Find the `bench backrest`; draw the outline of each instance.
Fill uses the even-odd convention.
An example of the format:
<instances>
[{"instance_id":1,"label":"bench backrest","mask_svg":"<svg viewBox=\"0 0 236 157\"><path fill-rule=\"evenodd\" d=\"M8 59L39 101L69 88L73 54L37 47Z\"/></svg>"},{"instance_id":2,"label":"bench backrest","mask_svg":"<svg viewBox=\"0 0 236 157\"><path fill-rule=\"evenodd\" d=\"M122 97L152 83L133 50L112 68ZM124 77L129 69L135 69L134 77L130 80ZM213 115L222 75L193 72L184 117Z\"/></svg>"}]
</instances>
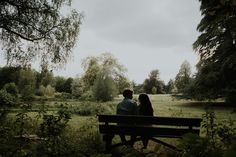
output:
<instances>
[{"instance_id":1,"label":"bench backrest","mask_svg":"<svg viewBox=\"0 0 236 157\"><path fill-rule=\"evenodd\" d=\"M114 134L124 133L123 134L131 135L135 134L136 135L144 135L148 133L148 135L154 136L171 137L180 137L184 134L189 132L199 134L201 122L203 120L200 118L190 118L168 117L157 117L147 116L125 115L98 115L98 119L100 123L99 128L100 132L105 134L109 133ZM121 125L117 125L117 123L123 124ZM145 126L144 124L151 124ZM149 126L152 125L151 127Z\"/></svg>"}]
</instances>

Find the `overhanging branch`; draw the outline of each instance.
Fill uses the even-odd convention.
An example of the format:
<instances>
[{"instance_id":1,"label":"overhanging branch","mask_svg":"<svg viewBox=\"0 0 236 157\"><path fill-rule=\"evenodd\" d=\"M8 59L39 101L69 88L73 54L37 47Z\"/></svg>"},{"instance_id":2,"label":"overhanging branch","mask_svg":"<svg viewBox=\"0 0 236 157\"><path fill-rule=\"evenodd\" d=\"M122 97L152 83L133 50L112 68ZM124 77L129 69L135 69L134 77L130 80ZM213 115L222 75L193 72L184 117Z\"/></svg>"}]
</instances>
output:
<instances>
[{"instance_id":1,"label":"overhanging branch","mask_svg":"<svg viewBox=\"0 0 236 157\"><path fill-rule=\"evenodd\" d=\"M0 27L1 28L5 30L10 33L14 34L25 40L33 42L34 41L40 40L44 38L45 37L35 38L29 38L23 35L8 28L1 26Z\"/></svg>"}]
</instances>

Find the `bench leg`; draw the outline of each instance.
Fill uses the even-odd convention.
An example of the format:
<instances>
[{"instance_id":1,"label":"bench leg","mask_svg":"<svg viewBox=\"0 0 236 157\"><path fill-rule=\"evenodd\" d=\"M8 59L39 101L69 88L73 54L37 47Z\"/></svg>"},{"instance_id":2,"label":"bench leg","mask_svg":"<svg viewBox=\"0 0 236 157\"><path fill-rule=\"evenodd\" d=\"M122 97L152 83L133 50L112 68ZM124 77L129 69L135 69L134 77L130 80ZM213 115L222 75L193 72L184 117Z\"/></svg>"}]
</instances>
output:
<instances>
[{"instance_id":1,"label":"bench leg","mask_svg":"<svg viewBox=\"0 0 236 157\"><path fill-rule=\"evenodd\" d=\"M109 152L111 148L112 140L114 136L114 135L107 134L103 136L103 141L105 141L105 152Z\"/></svg>"}]
</instances>

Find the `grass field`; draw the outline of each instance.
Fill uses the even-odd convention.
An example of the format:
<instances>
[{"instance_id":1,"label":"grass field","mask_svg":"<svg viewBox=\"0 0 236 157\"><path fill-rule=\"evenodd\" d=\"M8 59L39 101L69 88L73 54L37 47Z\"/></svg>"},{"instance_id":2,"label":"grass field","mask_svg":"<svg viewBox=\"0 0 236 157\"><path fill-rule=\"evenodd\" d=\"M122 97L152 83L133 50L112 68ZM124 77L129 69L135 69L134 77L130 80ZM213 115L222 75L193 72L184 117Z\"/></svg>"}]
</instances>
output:
<instances>
[{"instance_id":1,"label":"grass field","mask_svg":"<svg viewBox=\"0 0 236 157\"><path fill-rule=\"evenodd\" d=\"M204 113L205 113L207 108L215 112L216 117L218 120L222 120L229 119L236 120L236 107L228 106L221 101L209 102L196 101L186 100L180 100L176 99L170 95L164 94L160 95L149 95L151 101L154 109L154 116L181 117L188 117L201 118ZM104 103L74 100L56 101L37 101L33 103L32 108L34 110L39 110L43 105L48 112L57 112L61 105L62 104L68 108L68 110L72 111L72 118L70 121L70 125L73 127L77 127L86 122L89 118L93 117L96 118L96 113L109 114L115 114L116 105L124 98L120 95L113 100L114 101ZM17 113L21 109L17 108L12 110ZM134 100L137 100L138 95L134 95ZM34 111L30 113L33 116L35 112Z\"/></svg>"},{"instance_id":2,"label":"grass field","mask_svg":"<svg viewBox=\"0 0 236 157\"><path fill-rule=\"evenodd\" d=\"M160 95L149 95L151 101L154 109L154 115L157 116L183 117L188 117L201 118L204 113L205 113L207 108L215 112L216 118L220 120L229 119L236 120L236 107L228 106L224 103L222 101L208 102L185 100L179 100L172 97L166 94ZM104 113L111 114L115 114L116 105L124 98L120 95L111 102L101 103L91 102L87 102L75 100L57 101L47 101L43 103L50 112L56 112L63 103L69 110L73 111L72 118L70 122L71 125L76 127L88 119L88 118L95 117L97 112L99 113L98 109L109 106L109 112ZM81 116L81 114L75 114L81 109L85 112L92 112L91 114ZM34 102L33 108L39 109L42 104L38 102ZM137 100L138 95L134 95L134 100ZM93 113L91 110L95 110ZM97 109L93 108L97 107Z\"/></svg>"},{"instance_id":3,"label":"grass field","mask_svg":"<svg viewBox=\"0 0 236 157\"><path fill-rule=\"evenodd\" d=\"M99 145L99 140L96 140L96 135L100 136L97 126L98 122L96 118L96 114L115 114L117 104L124 98L120 95L110 102L96 102L73 100L57 100L53 99L49 100L46 99L42 100L39 99L31 103L32 108L30 110L26 111L31 118L33 119L38 115L38 111L42 111L42 107L47 114L55 113L62 108L62 105L67 108L67 110L71 112L71 118L69 122L69 126L66 132L66 135L71 138L72 142L69 143L73 146L82 147L88 148L88 152L95 150L102 151L97 147L96 143L97 141ZM154 109L154 116L180 117L190 117L201 118L204 113L206 113L206 108L213 110L216 116L216 121L226 120L230 119L236 121L236 107L228 106L220 100L213 102L202 102L187 100L179 100L174 98L169 95L149 95ZM11 109L11 114L13 117L20 112L25 111L18 107ZM176 139L165 139L163 140L174 145L177 145L179 141ZM148 150L155 151L156 149L156 143L150 142L148 146ZM142 146L141 142L135 142L135 150L139 150ZM121 140L117 135L114 140L115 143ZM80 144L76 141L83 137ZM137 100L138 95L134 95L134 100ZM166 153L166 149L162 148L162 152ZM100 146L105 143L101 140ZM39 122L42 122L42 119L39 119ZM204 136L203 132L200 134ZM85 130L82 129L85 127Z\"/></svg>"},{"instance_id":4,"label":"grass field","mask_svg":"<svg viewBox=\"0 0 236 157\"><path fill-rule=\"evenodd\" d=\"M207 108L213 110L215 113L217 118L222 119L226 119L231 118L236 120L236 117L235 108L231 107L228 106L221 101L209 102L194 101L188 100L178 100L174 98L169 95L150 95L150 98L152 102L155 114L155 115L160 116L167 116L188 117L202 117L202 113L203 115L205 113Z\"/></svg>"}]
</instances>

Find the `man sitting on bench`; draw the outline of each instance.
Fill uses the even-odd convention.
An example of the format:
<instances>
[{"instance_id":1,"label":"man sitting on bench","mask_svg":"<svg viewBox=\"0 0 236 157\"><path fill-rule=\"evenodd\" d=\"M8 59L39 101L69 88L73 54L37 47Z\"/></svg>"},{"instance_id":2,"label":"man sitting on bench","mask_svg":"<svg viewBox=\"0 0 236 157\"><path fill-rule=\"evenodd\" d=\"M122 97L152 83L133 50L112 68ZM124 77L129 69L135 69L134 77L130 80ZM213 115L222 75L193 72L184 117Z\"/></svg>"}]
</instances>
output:
<instances>
[{"instance_id":1,"label":"man sitting on bench","mask_svg":"<svg viewBox=\"0 0 236 157\"><path fill-rule=\"evenodd\" d=\"M138 113L138 107L136 102L132 100L133 96L133 91L129 89L125 89L123 92L123 96L124 98L117 106L117 111L116 113L120 115L137 115ZM120 135L120 136L122 143L126 143L127 142L124 135ZM134 143L135 138L136 138L135 136L131 136L130 141L131 141L130 145L133 145ZM119 124L117 125L121 125L123 124Z\"/></svg>"}]
</instances>

